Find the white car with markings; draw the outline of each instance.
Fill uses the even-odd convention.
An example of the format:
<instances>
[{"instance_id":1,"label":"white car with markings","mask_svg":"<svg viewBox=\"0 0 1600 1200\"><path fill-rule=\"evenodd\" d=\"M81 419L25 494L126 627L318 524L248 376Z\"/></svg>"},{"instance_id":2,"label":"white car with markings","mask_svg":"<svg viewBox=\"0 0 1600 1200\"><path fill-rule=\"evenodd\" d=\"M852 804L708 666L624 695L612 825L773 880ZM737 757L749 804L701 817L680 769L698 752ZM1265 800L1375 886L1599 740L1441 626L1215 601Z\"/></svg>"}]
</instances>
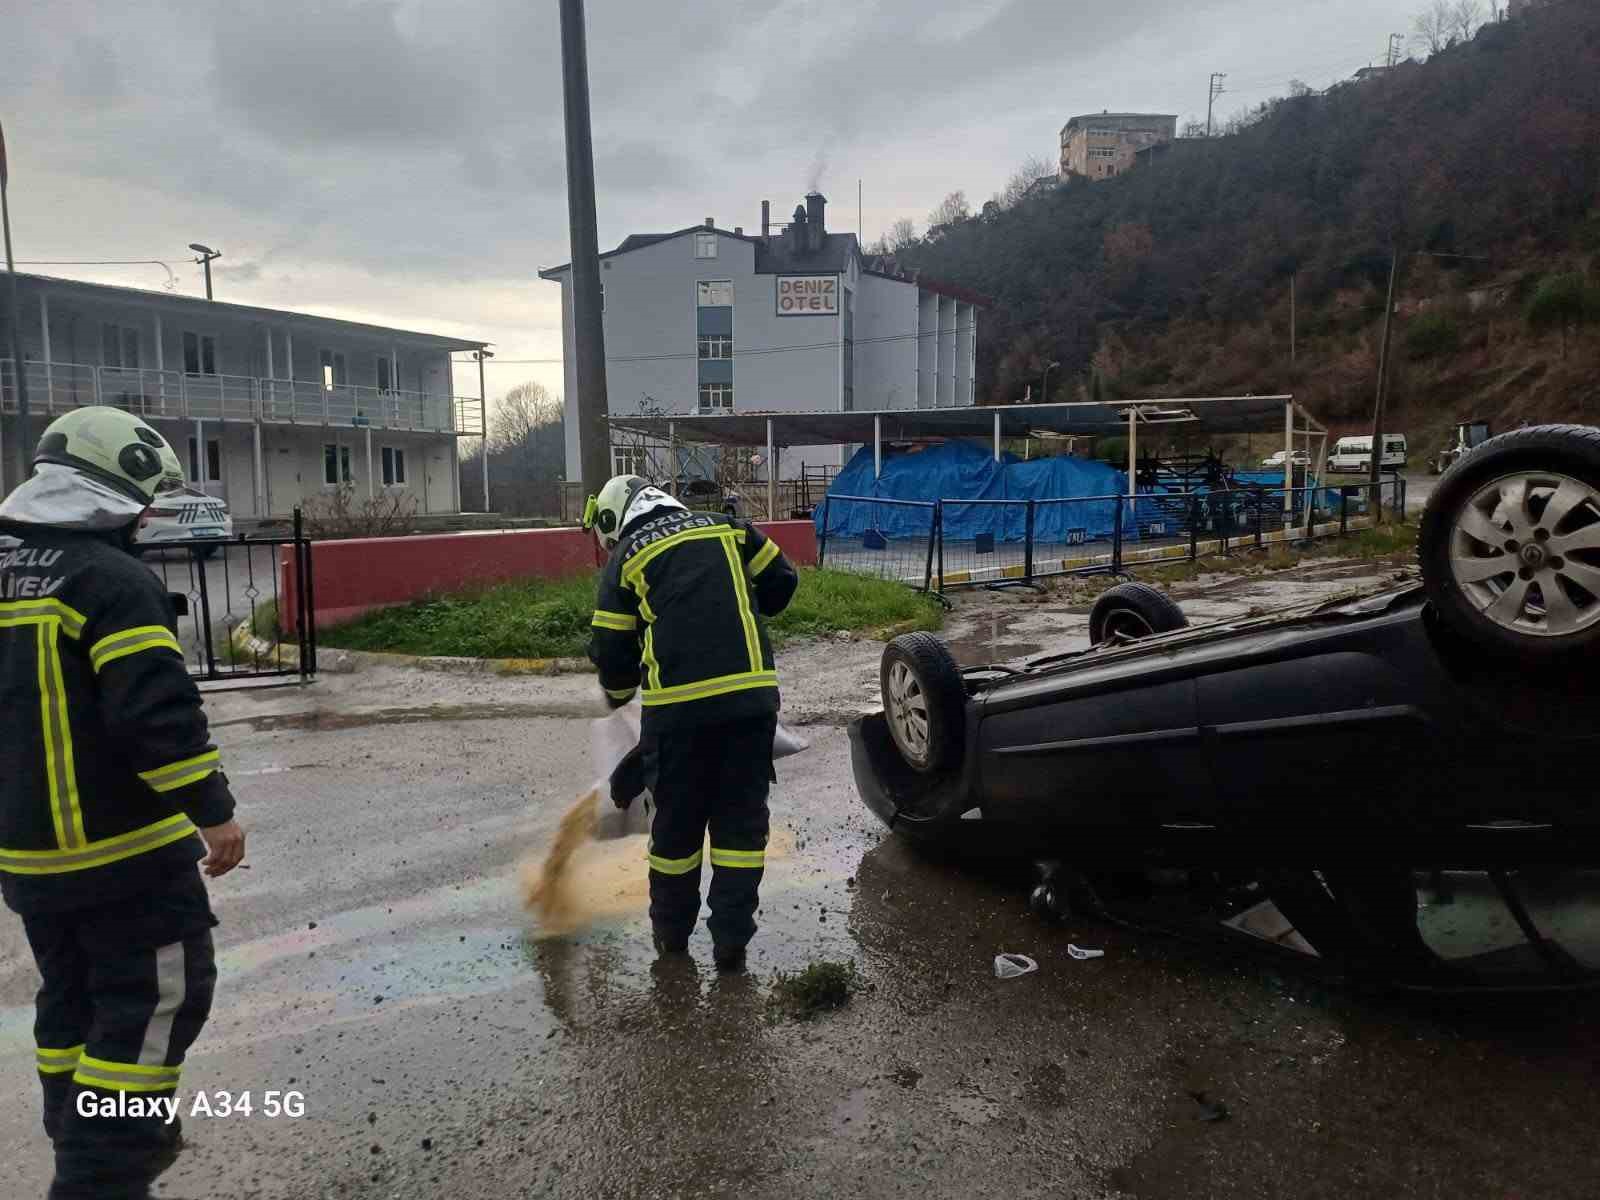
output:
<instances>
[{"instance_id":1,"label":"white car with markings","mask_svg":"<svg viewBox=\"0 0 1600 1200\"><path fill-rule=\"evenodd\" d=\"M231 538L233 531L231 516L225 501L192 487L180 486L160 492L141 519L136 541L141 548L164 548L192 542ZM202 552L215 552L213 546Z\"/></svg>"}]
</instances>

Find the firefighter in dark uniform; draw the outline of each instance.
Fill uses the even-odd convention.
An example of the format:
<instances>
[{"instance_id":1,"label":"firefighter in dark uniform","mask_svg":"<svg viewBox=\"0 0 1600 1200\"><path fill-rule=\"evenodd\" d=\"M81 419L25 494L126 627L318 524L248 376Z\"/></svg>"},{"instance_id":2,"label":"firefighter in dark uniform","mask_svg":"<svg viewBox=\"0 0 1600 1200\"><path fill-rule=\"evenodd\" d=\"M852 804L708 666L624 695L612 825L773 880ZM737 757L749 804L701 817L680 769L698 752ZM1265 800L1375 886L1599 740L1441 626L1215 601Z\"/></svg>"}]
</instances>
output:
<instances>
[{"instance_id":1,"label":"firefighter in dark uniform","mask_svg":"<svg viewBox=\"0 0 1600 1200\"><path fill-rule=\"evenodd\" d=\"M700 878L708 826L712 879L706 897L717 968L740 970L753 933L769 829L768 800L779 693L772 652L762 618L777 615L788 605L799 577L774 543L749 524L718 514L688 511L672 497L635 475L613 478L591 503L584 519L610 557L600 576L591 650L608 702L619 707L642 690L642 752L656 807L649 847L650 912L656 948L662 954L684 953L700 911Z\"/></svg>"},{"instance_id":2,"label":"firefighter in dark uniform","mask_svg":"<svg viewBox=\"0 0 1600 1200\"><path fill-rule=\"evenodd\" d=\"M244 835L233 819L234 804L177 639L173 608L154 574L129 552L140 517L162 487L183 482L181 467L169 444L150 425L121 410L90 406L54 420L39 443L32 476L0 504L0 703L7 729L0 741L0 889L7 905L20 915L43 982L37 994L35 1031L45 1130L55 1145L55 1173L49 1200L142 1198L179 1149L179 1121L168 1124L150 1102L176 1097L182 1061L209 1013L215 976L210 930L215 924L196 861L213 877L229 871L243 857Z\"/></svg>"}]
</instances>

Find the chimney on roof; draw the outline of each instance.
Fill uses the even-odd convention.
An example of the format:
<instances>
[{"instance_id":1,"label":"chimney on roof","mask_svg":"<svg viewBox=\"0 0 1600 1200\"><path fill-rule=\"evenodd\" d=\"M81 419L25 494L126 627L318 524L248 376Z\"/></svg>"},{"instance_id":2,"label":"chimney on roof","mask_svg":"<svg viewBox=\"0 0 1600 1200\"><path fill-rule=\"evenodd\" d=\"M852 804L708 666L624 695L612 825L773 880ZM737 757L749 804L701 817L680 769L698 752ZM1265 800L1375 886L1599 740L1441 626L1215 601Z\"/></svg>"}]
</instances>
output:
<instances>
[{"instance_id":1,"label":"chimney on roof","mask_svg":"<svg viewBox=\"0 0 1600 1200\"><path fill-rule=\"evenodd\" d=\"M735 236L743 236L743 226L735 226L734 231Z\"/></svg>"},{"instance_id":2,"label":"chimney on roof","mask_svg":"<svg viewBox=\"0 0 1600 1200\"><path fill-rule=\"evenodd\" d=\"M761 203L761 236L764 241L770 236L770 201L764 199Z\"/></svg>"},{"instance_id":3,"label":"chimney on roof","mask_svg":"<svg viewBox=\"0 0 1600 1200\"><path fill-rule=\"evenodd\" d=\"M715 223L713 217L707 216L704 220L704 226L707 228L714 228Z\"/></svg>"},{"instance_id":4,"label":"chimney on roof","mask_svg":"<svg viewBox=\"0 0 1600 1200\"><path fill-rule=\"evenodd\" d=\"M797 205L790 223L785 230L788 251L792 254L803 254L809 251L810 239L807 226L808 220L804 205Z\"/></svg>"},{"instance_id":5,"label":"chimney on roof","mask_svg":"<svg viewBox=\"0 0 1600 1200\"><path fill-rule=\"evenodd\" d=\"M807 226L809 234L809 248L812 253L819 253L823 249L826 232L824 219L826 200L819 192L811 192L805 197L806 204Z\"/></svg>"}]
</instances>

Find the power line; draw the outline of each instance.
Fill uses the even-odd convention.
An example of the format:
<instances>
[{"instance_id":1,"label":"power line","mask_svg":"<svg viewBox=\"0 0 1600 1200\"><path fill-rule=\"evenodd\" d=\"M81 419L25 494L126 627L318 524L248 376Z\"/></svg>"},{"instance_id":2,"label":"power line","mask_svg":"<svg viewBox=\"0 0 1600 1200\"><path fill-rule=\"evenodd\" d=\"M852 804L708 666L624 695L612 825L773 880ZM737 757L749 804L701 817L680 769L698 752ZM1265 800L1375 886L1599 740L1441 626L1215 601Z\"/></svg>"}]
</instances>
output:
<instances>
[{"instance_id":1,"label":"power line","mask_svg":"<svg viewBox=\"0 0 1600 1200\"><path fill-rule=\"evenodd\" d=\"M953 330L931 331L925 333L886 335L880 337L851 339L850 346L855 347L925 339L973 332L977 325L957 326ZM742 357L754 357L793 352L838 349L841 344L838 340L797 345L735 350L733 362ZM607 361L613 363L631 363L697 360L701 357L697 352L675 352L655 355L607 356ZM522 359L495 358L486 361L485 366L504 365L555 365L564 362L562 358ZM453 364L472 364L477 360L452 359Z\"/></svg>"}]
</instances>

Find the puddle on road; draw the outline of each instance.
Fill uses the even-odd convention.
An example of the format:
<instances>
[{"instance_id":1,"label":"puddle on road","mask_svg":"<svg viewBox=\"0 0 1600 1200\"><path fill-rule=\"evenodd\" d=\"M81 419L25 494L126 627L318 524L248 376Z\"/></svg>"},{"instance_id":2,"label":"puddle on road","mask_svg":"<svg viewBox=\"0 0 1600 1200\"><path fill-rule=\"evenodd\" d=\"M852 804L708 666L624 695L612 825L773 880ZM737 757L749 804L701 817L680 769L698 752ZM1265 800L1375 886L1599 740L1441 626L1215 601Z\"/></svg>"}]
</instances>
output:
<instances>
[{"instance_id":1,"label":"puddle on road","mask_svg":"<svg viewBox=\"0 0 1600 1200\"><path fill-rule=\"evenodd\" d=\"M526 718L576 719L593 715L580 704L494 703L452 704L351 711L318 710L253 716L211 723L214 729L246 724L252 732L291 730L319 732L439 721L448 722Z\"/></svg>"},{"instance_id":2,"label":"puddle on road","mask_svg":"<svg viewBox=\"0 0 1600 1200\"><path fill-rule=\"evenodd\" d=\"M959 666L982 666L1006 662L1041 652L1044 644L1012 636L1014 628L1022 618L1023 614L1004 612L978 614L961 619L957 635L944 640Z\"/></svg>"}]
</instances>

